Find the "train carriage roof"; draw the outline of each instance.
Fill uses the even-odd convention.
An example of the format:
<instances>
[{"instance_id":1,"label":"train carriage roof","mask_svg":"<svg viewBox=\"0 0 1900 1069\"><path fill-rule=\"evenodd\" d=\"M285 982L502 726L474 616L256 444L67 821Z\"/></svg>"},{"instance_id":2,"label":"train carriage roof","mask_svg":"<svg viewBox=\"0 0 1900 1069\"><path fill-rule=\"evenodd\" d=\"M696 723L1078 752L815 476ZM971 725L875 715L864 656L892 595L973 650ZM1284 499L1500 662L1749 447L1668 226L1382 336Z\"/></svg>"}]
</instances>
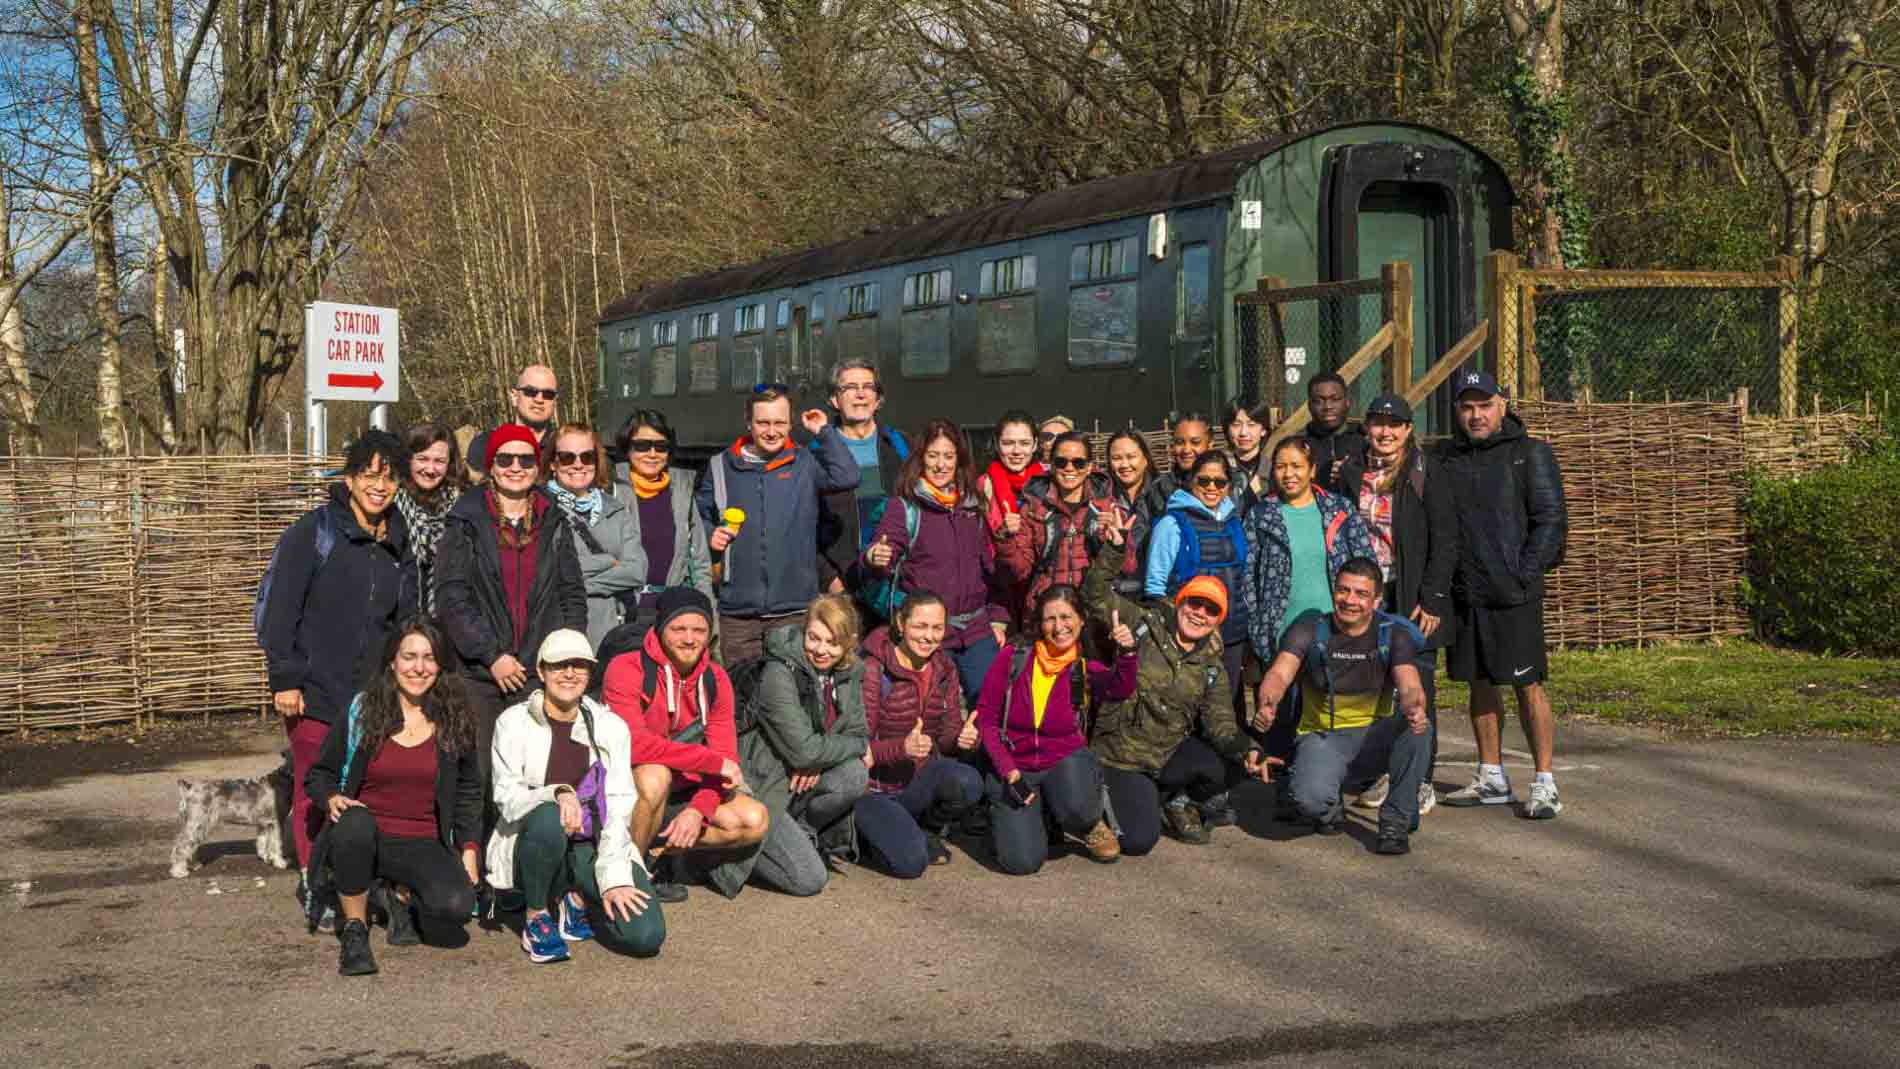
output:
<instances>
[{"instance_id":1,"label":"train carriage roof","mask_svg":"<svg viewBox=\"0 0 1900 1069\"><path fill-rule=\"evenodd\" d=\"M924 259L1116 219L1205 204L1231 195L1241 172L1298 140L1358 126L1388 126L1415 129L1457 142L1496 169L1496 161L1454 135L1425 125L1372 119L1242 144L1144 172L1110 177L875 232L838 242L638 289L614 302L600 315L602 323L816 281L893 264Z\"/></svg>"}]
</instances>

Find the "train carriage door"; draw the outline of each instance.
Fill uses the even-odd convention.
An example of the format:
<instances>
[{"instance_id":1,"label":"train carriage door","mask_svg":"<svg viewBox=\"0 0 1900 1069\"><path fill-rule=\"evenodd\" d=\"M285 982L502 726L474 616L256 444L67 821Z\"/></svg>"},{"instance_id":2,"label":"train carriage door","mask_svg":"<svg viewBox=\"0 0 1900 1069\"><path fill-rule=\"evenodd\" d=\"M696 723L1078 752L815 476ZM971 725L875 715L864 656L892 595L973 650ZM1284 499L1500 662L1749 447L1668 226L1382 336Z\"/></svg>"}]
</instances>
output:
<instances>
[{"instance_id":1,"label":"train carriage door","mask_svg":"<svg viewBox=\"0 0 1900 1069\"><path fill-rule=\"evenodd\" d=\"M1207 241L1180 244L1175 283L1175 317L1173 336L1171 409L1176 413L1200 409L1211 412L1219 406L1222 392L1221 371L1215 339L1211 251Z\"/></svg>"}]
</instances>

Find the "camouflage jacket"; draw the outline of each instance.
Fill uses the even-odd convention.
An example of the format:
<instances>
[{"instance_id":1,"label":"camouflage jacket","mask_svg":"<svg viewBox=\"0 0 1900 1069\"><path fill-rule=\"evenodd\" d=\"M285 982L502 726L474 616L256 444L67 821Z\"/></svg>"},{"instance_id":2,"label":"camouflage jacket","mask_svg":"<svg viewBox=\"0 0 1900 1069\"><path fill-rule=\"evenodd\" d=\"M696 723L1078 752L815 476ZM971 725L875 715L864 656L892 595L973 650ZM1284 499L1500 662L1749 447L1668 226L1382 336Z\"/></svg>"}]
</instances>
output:
<instances>
[{"instance_id":1,"label":"camouflage jacket","mask_svg":"<svg viewBox=\"0 0 1900 1069\"><path fill-rule=\"evenodd\" d=\"M1114 592L1111 583L1119 574L1124 555L1118 547L1104 546L1096 555L1084 578L1083 593L1091 615L1106 622L1113 611L1139 635L1136 693L1128 700L1102 703L1095 715L1089 747L1105 766L1153 774L1159 772L1185 738L1196 734L1224 756L1238 761L1254 744L1238 728L1232 705L1230 684L1222 662L1223 645L1218 630L1185 652L1173 638L1173 609L1164 602L1138 603Z\"/></svg>"}]
</instances>

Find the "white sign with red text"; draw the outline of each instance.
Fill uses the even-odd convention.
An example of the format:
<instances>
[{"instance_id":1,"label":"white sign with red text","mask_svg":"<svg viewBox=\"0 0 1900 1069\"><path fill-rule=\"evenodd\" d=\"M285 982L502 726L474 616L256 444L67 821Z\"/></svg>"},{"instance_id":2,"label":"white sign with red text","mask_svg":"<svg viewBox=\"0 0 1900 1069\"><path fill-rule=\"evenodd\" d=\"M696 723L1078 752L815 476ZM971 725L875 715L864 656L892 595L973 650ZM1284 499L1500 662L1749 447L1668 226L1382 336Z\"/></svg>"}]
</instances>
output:
<instances>
[{"instance_id":1,"label":"white sign with red text","mask_svg":"<svg viewBox=\"0 0 1900 1069\"><path fill-rule=\"evenodd\" d=\"M398 310L317 301L310 306L306 344L306 391L308 400L354 401L391 404L399 400L399 347Z\"/></svg>"}]
</instances>

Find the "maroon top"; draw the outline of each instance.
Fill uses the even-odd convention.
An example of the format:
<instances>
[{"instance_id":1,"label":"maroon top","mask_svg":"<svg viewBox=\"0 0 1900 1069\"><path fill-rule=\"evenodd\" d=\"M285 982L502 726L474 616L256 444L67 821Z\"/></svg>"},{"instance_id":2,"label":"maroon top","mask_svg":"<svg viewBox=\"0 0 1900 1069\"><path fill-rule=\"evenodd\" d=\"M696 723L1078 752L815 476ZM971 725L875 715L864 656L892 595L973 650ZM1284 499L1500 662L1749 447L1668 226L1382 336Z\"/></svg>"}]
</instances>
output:
<instances>
[{"instance_id":1,"label":"maroon top","mask_svg":"<svg viewBox=\"0 0 1900 1069\"><path fill-rule=\"evenodd\" d=\"M551 503L541 494L533 495L531 509L524 525L517 527L502 519L493 491L486 495L487 505L496 527L501 582L513 632L505 646L512 649L519 645L528 631L530 609L528 603L538 567L538 530Z\"/></svg>"},{"instance_id":2,"label":"maroon top","mask_svg":"<svg viewBox=\"0 0 1900 1069\"><path fill-rule=\"evenodd\" d=\"M573 739L573 728L578 719L578 713L576 719L564 722L549 716L547 720L552 735L543 785L565 785L576 789L585 778L591 762L589 748Z\"/></svg>"},{"instance_id":3,"label":"maroon top","mask_svg":"<svg viewBox=\"0 0 1900 1069\"><path fill-rule=\"evenodd\" d=\"M436 742L433 733L426 741L411 747L401 746L393 738L385 740L367 764L358 799L370 812L380 832L389 837L436 839L438 834L435 806L435 785L437 770Z\"/></svg>"}]
</instances>

